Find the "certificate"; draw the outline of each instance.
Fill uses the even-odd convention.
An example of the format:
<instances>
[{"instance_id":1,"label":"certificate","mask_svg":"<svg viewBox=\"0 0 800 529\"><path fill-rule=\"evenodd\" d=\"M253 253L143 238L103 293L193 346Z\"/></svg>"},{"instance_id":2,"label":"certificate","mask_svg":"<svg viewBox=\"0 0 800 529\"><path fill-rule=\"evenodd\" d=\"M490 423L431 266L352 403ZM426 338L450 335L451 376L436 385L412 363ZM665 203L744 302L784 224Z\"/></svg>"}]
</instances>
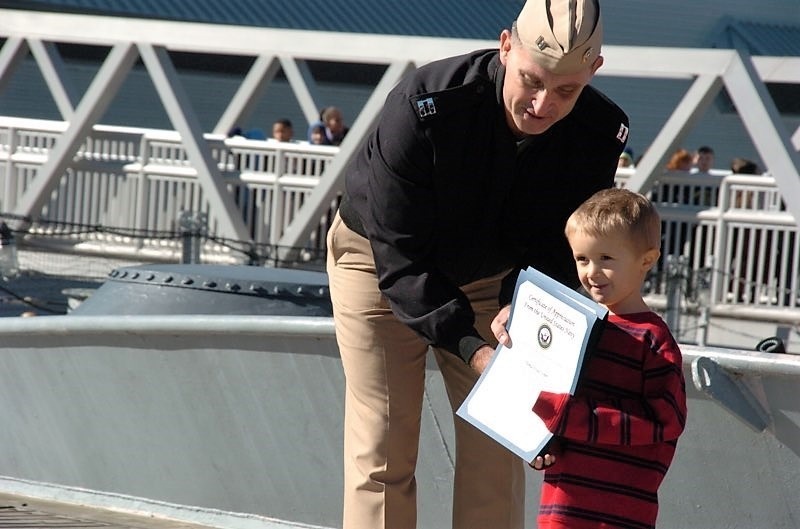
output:
<instances>
[{"instance_id":1,"label":"certificate","mask_svg":"<svg viewBox=\"0 0 800 529\"><path fill-rule=\"evenodd\" d=\"M520 272L513 299L508 328L512 341L511 348L499 344L494 357L456 413L530 463L553 436L544 423L532 410L540 391L574 394L586 350L594 341L608 312L606 308L581 294L532 268Z\"/></svg>"}]
</instances>

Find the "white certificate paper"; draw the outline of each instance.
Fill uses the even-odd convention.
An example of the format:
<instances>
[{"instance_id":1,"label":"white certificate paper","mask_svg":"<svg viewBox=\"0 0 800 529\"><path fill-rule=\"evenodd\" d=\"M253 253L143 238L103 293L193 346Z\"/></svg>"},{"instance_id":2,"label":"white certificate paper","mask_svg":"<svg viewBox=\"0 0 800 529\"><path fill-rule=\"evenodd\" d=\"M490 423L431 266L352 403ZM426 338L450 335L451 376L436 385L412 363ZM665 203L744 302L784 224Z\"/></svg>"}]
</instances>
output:
<instances>
[{"instance_id":1,"label":"white certificate paper","mask_svg":"<svg viewBox=\"0 0 800 529\"><path fill-rule=\"evenodd\" d=\"M541 390L559 393L574 393L586 349L596 327L606 316L608 309L530 267L520 273L516 286L508 329L513 345L509 348L499 345L491 362L456 413L530 463L553 436L542 421L532 410Z\"/></svg>"}]
</instances>

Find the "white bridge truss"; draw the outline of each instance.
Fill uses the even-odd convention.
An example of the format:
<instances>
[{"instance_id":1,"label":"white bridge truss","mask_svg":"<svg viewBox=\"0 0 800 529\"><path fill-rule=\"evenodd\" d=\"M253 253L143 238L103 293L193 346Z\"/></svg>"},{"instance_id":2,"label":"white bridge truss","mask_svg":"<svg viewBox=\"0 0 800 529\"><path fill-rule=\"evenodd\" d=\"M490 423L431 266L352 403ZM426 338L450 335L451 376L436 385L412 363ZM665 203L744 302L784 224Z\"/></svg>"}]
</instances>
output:
<instances>
[{"instance_id":1,"label":"white bridge truss","mask_svg":"<svg viewBox=\"0 0 800 529\"><path fill-rule=\"evenodd\" d=\"M0 117L1 211L31 218L41 216L68 221L157 230L173 230L180 210L200 211L208 215L210 232L217 236L293 249L319 247L343 182L343 169L374 122L389 90L407 70L440 57L498 45L495 41L316 32L0 9L0 37L7 39L0 52L0 91L8 84L21 60L32 54L64 119L58 123ZM762 303L780 309L797 307L800 200L800 130L787 131L764 83L800 84L800 57L751 57L734 50L604 46L605 62L598 76L690 80L690 86L632 173L618 175L618 184L644 193L666 185L678 186L675 197L697 186L698 180L682 181L680 175L664 175L661 168L724 86L768 171L762 180L711 178L705 185L719 195L677 208L660 207L667 228L668 254L684 255L695 273L707 268L718 272L712 291L717 303ZM306 61L384 65L386 69L339 149L225 138L224 132L246 120L264 89L281 69L309 123L318 116L318 90ZM256 59L211 132L203 131L178 77L169 52L242 56ZM139 58L146 69L175 131L138 130L103 126L97 123ZM56 45L64 43L109 47L108 55L84 94L77 94L64 74L65 67ZM744 192L757 199L746 204L734 200ZM692 238L693 249L687 246L686 232L709 234Z\"/></svg>"}]
</instances>

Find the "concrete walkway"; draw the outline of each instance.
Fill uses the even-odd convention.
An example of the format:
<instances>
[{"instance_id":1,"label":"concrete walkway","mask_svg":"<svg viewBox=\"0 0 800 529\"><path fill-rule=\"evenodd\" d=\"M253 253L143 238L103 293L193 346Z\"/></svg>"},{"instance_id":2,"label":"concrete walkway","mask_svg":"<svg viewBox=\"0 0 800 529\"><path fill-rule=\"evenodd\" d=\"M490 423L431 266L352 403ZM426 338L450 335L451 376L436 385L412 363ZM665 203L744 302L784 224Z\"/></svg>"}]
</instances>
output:
<instances>
[{"instance_id":1,"label":"concrete walkway","mask_svg":"<svg viewBox=\"0 0 800 529\"><path fill-rule=\"evenodd\" d=\"M0 529L48 529L81 528L134 529L208 529L208 526L197 525L141 514L135 514L36 499L4 493L0 493Z\"/></svg>"}]
</instances>

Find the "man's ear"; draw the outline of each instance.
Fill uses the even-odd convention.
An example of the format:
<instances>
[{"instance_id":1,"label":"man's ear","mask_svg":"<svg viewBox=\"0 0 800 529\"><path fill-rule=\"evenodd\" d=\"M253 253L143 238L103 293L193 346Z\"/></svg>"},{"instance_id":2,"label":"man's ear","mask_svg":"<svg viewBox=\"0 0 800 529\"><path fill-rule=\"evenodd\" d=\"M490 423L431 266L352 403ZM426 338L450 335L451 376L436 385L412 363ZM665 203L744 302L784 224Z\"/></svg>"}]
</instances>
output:
<instances>
[{"instance_id":1,"label":"man's ear","mask_svg":"<svg viewBox=\"0 0 800 529\"><path fill-rule=\"evenodd\" d=\"M512 35L510 30L504 29L500 35L500 39L499 52L501 63L505 66L507 62L508 56L512 46Z\"/></svg>"},{"instance_id":2,"label":"man's ear","mask_svg":"<svg viewBox=\"0 0 800 529\"><path fill-rule=\"evenodd\" d=\"M594 75L604 63L604 59L602 55L599 55L595 60L592 65L591 68L591 74Z\"/></svg>"}]
</instances>

